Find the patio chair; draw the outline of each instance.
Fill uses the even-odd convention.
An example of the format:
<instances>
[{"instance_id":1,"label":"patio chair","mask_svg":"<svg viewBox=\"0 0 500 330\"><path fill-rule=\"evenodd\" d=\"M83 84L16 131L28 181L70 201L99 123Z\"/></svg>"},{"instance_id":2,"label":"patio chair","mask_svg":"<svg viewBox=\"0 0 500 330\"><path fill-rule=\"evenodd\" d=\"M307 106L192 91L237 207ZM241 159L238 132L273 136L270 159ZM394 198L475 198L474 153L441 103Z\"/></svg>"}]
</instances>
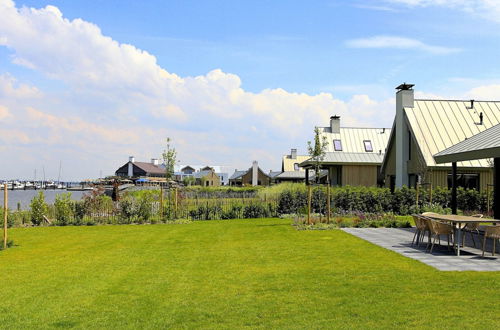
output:
<instances>
[{"instance_id":1,"label":"patio chair","mask_svg":"<svg viewBox=\"0 0 500 330\"><path fill-rule=\"evenodd\" d=\"M450 237L454 238L453 237L454 228L451 225L444 223L428 218L427 217L427 222L429 226L430 232L430 238L433 236L432 244L431 246L430 253L432 253L434 245L435 245L436 239L439 239L439 245L440 243L440 236L443 235L447 235L448 251L450 248ZM428 245L431 243L431 239L430 239Z\"/></svg>"},{"instance_id":2,"label":"patio chair","mask_svg":"<svg viewBox=\"0 0 500 330\"><path fill-rule=\"evenodd\" d=\"M477 223L467 223L463 229L462 242L462 247L464 246L466 233L469 233L471 237L473 243L474 249L476 246L474 238L474 233L478 235L480 235L479 228L480 223L479 222ZM472 215L472 217L482 218L484 214L474 214L476 215Z\"/></svg>"},{"instance_id":3,"label":"patio chair","mask_svg":"<svg viewBox=\"0 0 500 330\"><path fill-rule=\"evenodd\" d=\"M500 226L486 226L483 241L482 256L484 257L486 238L492 238L493 240L492 256L496 255L495 254L495 248L496 248L495 244L498 239L500 239Z\"/></svg>"},{"instance_id":4,"label":"patio chair","mask_svg":"<svg viewBox=\"0 0 500 330\"><path fill-rule=\"evenodd\" d=\"M429 233L429 228L425 219L422 219L420 215L414 214L413 216L412 214L415 223L416 229L412 242L412 246L415 242L415 238L417 246L419 246L425 236L426 231L427 232Z\"/></svg>"}]
</instances>

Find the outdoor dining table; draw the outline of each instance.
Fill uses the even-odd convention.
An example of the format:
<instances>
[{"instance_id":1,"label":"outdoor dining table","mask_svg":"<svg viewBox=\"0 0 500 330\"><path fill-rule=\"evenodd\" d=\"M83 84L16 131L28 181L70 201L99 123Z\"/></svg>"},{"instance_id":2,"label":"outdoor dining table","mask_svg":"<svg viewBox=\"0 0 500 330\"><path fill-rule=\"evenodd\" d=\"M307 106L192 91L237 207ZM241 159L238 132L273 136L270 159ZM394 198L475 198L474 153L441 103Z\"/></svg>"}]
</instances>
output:
<instances>
[{"instance_id":1,"label":"outdoor dining table","mask_svg":"<svg viewBox=\"0 0 500 330\"><path fill-rule=\"evenodd\" d=\"M466 224L471 223L485 223L500 224L500 220L496 219L481 218L469 216L455 215L445 215L434 213L425 215L433 219L451 223L455 229L455 242L458 244L454 244L457 246L456 251L457 256L460 256L460 245L462 232L462 228L464 228Z\"/></svg>"}]
</instances>

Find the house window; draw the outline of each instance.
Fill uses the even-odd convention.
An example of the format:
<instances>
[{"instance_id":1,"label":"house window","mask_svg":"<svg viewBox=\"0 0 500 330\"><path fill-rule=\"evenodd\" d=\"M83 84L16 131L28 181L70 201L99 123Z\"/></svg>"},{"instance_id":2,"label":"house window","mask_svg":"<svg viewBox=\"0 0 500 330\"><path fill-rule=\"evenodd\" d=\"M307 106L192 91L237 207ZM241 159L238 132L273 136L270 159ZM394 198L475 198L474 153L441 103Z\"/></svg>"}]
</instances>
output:
<instances>
[{"instance_id":1,"label":"house window","mask_svg":"<svg viewBox=\"0 0 500 330\"><path fill-rule=\"evenodd\" d=\"M364 140L363 143L364 143L364 147L366 152L373 152L373 148L372 145L371 140Z\"/></svg>"},{"instance_id":2,"label":"house window","mask_svg":"<svg viewBox=\"0 0 500 330\"><path fill-rule=\"evenodd\" d=\"M334 150L337 151L342 151L342 145L341 140L335 139L333 141L334 146Z\"/></svg>"},{"instance_id":3,"label":"house window","mask_svg":"<svg viewBox=\"0 0 500 330\"><path fill-rule=\"evenodd\" d=\"M457 187L462 187L466 189L475 189L479 191L479 174L475 173L477 174L457 174ZM448 188L451 189L452 187L452 175L448 173Z\"/></svg>"},{"instance_id":4,"label":"house window","mask_svg":"<svg viewBox=\"0 0 500 330\"><path fill-rule=\"evenodd\" d=\"M294 171L299 171L299 164L298 163L294 163Z\"/></svg>"}]
</instances>

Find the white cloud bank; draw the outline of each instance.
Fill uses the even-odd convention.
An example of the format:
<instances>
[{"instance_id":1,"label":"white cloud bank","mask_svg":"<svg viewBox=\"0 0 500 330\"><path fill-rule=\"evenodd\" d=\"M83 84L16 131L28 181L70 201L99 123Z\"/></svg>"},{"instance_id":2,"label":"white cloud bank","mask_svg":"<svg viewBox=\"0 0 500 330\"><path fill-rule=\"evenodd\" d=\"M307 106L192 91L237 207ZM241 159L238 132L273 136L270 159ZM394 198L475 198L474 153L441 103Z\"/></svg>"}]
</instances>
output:
<instances>
[{"instance_id":1,"label":"white cloud bank","mask_svg":"<svg viewBox=\"0 0 500 330\"><path fill-rule=\"evenodd\" d=\"M2 121L9 121L9 131L0 132L0 139L5 143L11 163L1 165L7 170L6 176L23 176L27 167L32 174L30 161L58 163L60 159L72 159L73 172L67 175L74 178L96 174L98 167L108 174L114 171L131 153L142 159L159 156L163 141L167 136L172 137L182 162L205 163L219 163L247 168L253 159L259 160L265 169L279 169L281 156L293 147L303 147L311 137L314 125L327 125L329 115L340 114L344 125L368 125L388 123L393 111L392 100L377 102L365 95L355 96L348 102L336 99L329 93L310 95L303 93L291 93L279 88L253 93L244 90L237 75L215 69L205 75L190 77L181 77L160 67L155 56L132 45L120 43L103 34L97 25L79 19L67 20L58 8L50 6L40 9L17 7L12 0L0 0L0 45L10 50L12 62L42 74L50 81L61 83L62 87L56 91L41 85L37 87L19 82L7 73L0 73L0 105L2 109ZM26 168L18 166L20 158L26 160Z\"/></svg>"},{"instance_id":2,"label":"white cloud bank","mask_svg":"<svg viewBox=\"0 0 500 330\"><path fill-rule=\"evenodd\" d=\"M416 50L439 55L445 55L460 52L462 49L431 45L430 45L418 40L409 38L394 36L385 36L375 36L368 38L354 39L346 42L346 46L353 48L379 48L402 49Z\"/></svg>"}]
</instances>

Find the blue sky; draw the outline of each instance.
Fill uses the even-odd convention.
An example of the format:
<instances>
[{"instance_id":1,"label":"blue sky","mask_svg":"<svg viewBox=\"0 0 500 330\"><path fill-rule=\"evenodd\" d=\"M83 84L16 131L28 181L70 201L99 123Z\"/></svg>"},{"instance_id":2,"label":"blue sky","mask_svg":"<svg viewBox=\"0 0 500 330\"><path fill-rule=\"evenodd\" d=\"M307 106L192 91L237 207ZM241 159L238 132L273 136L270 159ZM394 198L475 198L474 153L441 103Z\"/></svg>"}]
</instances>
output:
<instances>
[{"instance_id":1,"label":"blue sky","mask_svg":"<svg viewBox=\"0 0 500 330\"><path fill-rule=\"evenodd\" d=\"M344 126L391 126L394 113L394 87L403 82L415 83L418 97L500 99L499 33L500 21L500 1L469 0L273 1L93 1L91 7L88 1L0 1L0 42L0 151L9 157L0 159L1 177L31 178L34 168L45 166L54 177L62 159L65 179L96 177L101 170L109 175L132 154L143 160L160 156L166 136L172 137L182 163L225 165L241 168L249 167L253 159L259 160L264 170L279 169L281 156L296 146L302 154L315 126L327 125L329 115L340 114Z\"/></svg>"}]
</instances>

